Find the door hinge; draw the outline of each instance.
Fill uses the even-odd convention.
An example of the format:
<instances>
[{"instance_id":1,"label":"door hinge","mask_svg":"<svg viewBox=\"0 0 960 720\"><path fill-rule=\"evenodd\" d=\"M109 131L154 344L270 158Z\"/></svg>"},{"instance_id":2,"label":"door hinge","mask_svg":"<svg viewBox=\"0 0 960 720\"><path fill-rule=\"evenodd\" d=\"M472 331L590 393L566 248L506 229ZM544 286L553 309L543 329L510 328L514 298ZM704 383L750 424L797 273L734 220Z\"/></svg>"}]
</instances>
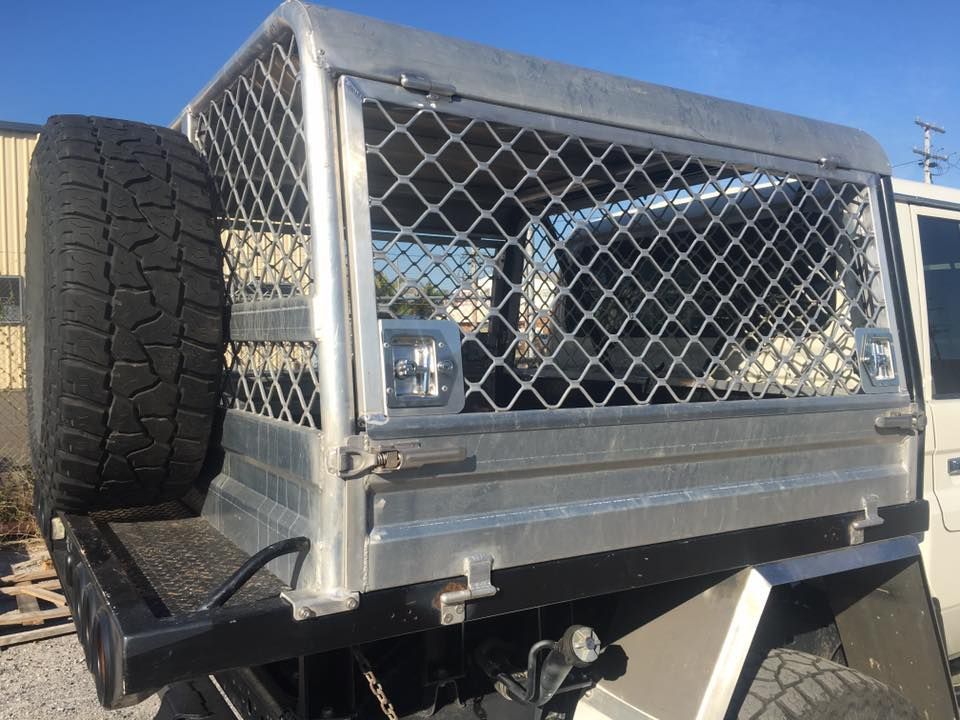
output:
<instances>
[{"instance_id":1,"label":"door hinge","mask_svg":"<svg viewBox=\"0 0 960 720\"><path fill-rule=\"evenodd\" d=\"M863 516L855 519L851 522L848 529L849 533L849 540L851 545L863 544L864 540L864 529L871 527L875 527L884 524L884 520L878 513L879 497L874 494L870 494L862 498Z\"/></svg>"},{"instance_id":2,"label":"door hinge","mask_svg":"<svg viewBox=\"0 0 960 720\"><path fill-rule=\"evenodd\" d=\"M349 437L347 445L331 449L327 454L327 471L344 478L356 477L369 473L383 474L395 471L417 468L425 465L462 462L467 458L466 447L448 446L424 448L417 441L387 445L381 445L370 441L368 435Z\"/></svg>"},{"instance_id":3,"label":"door hinge","mask_svg":"<svg viewBox=\"0 0 960 720\"><path fill-rule=\"evenodd\" d=\"M463 623L465 619L465 603L470 600L474 600L494 596L498 590L492 583L491 579L493 558L486 554L477 554L464 559L464 574L467 579L467 587L455 590L451 590L441 593L439 599L441 625L449 625Z\"/></svg>"},{"instance_id":4,"label":"door hinge","mask_svg":"<svg viewBox=\"0 0 960 720\"><path fill-rule=\"evenodd\" d=\"M412 91L425 93L428 100L440 100L451 101L456 93L456 88L452 84L435 82L423 76L410 73L401 73L400 78L400 83L403 88Z\"/></svg>"},{"instance_id":5,"label":"door hinge","mask_svg":"<svg viewBox=\"0 0 960 720\"><path fill-rule=\"evenodd\" d=\"M889 430L912 433L915 432L921 432L926 429L927 419L925 413L918 411L894 413L878 416L875 420L875 427L879 430Z\"/></svg>"}]
</instances>

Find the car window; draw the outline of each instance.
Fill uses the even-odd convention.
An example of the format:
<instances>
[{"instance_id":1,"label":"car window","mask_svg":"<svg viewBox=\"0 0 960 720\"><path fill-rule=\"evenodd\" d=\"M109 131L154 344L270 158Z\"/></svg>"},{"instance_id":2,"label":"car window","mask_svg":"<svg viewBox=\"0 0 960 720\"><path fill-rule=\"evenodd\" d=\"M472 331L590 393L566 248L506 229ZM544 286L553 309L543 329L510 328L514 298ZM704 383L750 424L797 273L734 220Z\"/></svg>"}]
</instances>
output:
<instances>
[{"instance_id":1,"label":"car window","mask_svg":"<svg viewBox=\"0 0 960 720\"><path fill-rule=\"evenodd\" d=\"M960 395L960 220L920 215L918 221L924 276L925 282L933 392L934 397Z\"/></svg>"}]
</instances>

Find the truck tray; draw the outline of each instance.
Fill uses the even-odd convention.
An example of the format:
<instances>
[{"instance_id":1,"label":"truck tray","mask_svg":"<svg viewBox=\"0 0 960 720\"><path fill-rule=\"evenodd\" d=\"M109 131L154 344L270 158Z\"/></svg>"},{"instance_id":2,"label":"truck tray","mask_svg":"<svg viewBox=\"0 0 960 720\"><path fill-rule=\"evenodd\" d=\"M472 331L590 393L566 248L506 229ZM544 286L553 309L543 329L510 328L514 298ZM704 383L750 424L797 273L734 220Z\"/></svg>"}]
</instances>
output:
<instances>
[{"instance_id":1,"label":"truck tray","mask_svg":"<svg viewBox=\"0 0 960 720\"><path fill-rule=\"evenodd\" d=\"M196 612L214 589L223 583L249 556L235 546L201 517L193 515L185 506L175 503L145 513L132 511L94 516L93 520L146 603L158 618L185 615ZM284 587L283 583L265 569L256 573L224 606L235 607L277 597Z\"/></svg>"},{"instance_id":2,"label":"truck tray","mask_svg":"<svg viewBox=\"0 0 960 720\"><path fill-rule=\"evenodd\" d=\"M239 667L248 667L439 627L438 596L443 592L464 585L456 578L365 593L358 610L319 617L305 622L294 620L291 605L279 596L284 584L266 569L260 570L224 606L201 609L209 595L250 557L184 504L171 503L153 508L98 513L91 516L60 515L64 532L51 542L51 553L72 610L102 704L111 708L133 704L169 684ZM499 570L492 575L498 594L481 602L466 604L467 632L470 621L543 605L651 585L679 578L737 569L750 565L849 545L849 525L859 514L848 513L785 524ZM927 506L923 500L881 509L884 524L864 530L866 542L908 534L913 528L926 526ZM571 575L582 581L570 584Z\"/></svg>"}]
</instances>

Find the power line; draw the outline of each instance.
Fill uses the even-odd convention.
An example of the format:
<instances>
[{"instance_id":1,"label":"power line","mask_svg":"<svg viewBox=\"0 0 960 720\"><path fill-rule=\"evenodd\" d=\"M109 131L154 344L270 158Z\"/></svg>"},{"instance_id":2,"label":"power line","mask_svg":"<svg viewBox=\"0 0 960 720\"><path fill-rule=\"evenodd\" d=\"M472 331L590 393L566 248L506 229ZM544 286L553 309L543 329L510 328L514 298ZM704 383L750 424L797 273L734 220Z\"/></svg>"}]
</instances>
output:
<instances>
[{"instance_id":1,"label":"power line","mask_svg":"<svg viewBox=\"0 0 960 720\"><path fill-rule=\"evenodd\" d=\"M933 123L924 121L917 117L914 122L923 129L924 137L923 148L913 147L913 153L922 156L922 164L924 171L924 182L928 184L932 184L933 171L941 168L940 162L946 163L948 169L952 164L949 157L945 155L935 153L932 148L931 137L931 132L936 132L941 134L945 134L945 129ZM937 176L944 173L938 172Z\"/></svg>"}]
</instances>

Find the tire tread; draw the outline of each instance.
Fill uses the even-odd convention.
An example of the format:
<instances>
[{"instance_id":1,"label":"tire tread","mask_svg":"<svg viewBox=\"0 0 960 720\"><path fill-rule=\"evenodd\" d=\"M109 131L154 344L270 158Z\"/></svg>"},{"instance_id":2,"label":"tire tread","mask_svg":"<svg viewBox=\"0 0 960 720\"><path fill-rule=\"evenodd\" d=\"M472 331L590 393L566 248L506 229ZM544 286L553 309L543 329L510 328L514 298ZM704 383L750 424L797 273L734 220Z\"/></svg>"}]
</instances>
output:
<instances>
[{"instance_id":1,"label":"tire tread","mask_svg":"<svg viewBox=\"0 0 960 720\"><path fill-rule=\"evenodd\" d=\"M42 405L29 411L42 413L40 437L31 437L39 495L54 509L75 512L158 503L183 495L194 483L205 457L215 414L222 369L224 295L221 248L215 227L206 164L181 133L140 123L102 118L64 115L52 117L43 128L32 160L27 233L28 254L43 252L31 267L42 268L42 278L30 277L27 282L44 282L44 318L28 318L28 356L30 322L45 322L45 377L27 382L43 382ZM185 408L191 412L187 422L180 422Z\"/></svg>"},{"instance_id":2,"label":"tire tread","mask_svg":"<svg viewBox=\"0 0 960 720\"><path fill-rule=\"evenodd\" d=\"M833 718L867 718L879 720L919 720L920 714L902 695L876 679L821 657L792 649L774 648L762 660L734 715L737 720L827 720Z\"/></svg>"}]
</instances>

